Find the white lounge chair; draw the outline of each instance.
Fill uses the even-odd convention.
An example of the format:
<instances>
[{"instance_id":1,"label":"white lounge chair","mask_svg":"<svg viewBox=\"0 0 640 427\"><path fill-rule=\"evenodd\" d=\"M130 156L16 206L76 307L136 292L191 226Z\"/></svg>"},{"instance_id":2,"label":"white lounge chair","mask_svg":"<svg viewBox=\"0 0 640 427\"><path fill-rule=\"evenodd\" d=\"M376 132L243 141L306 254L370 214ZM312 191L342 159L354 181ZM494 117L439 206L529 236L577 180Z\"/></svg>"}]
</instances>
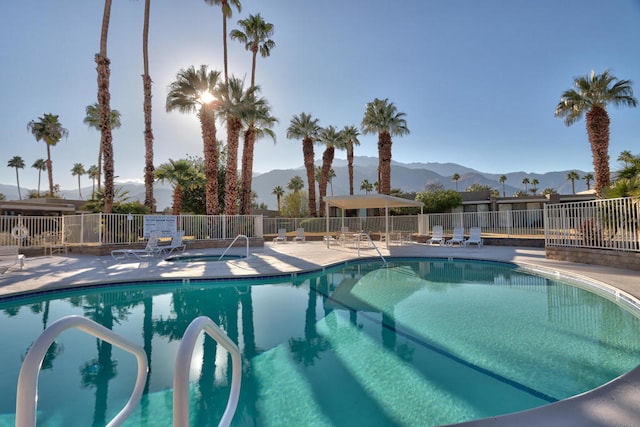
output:
<instances>
[{"instance_id":1,"label":"white lounge chair","mask_svg":"<svg viewBox=\"0 0 640 427\"><path fill-rule=\"evenodd\" d=\"M467 246L470 244L475 244L479 247L483 247L483 240L481 237L481 228L479 227L472 227L470 230L470 234L469 238L465 240L464 245Z\"/></svg>"},{"instance_id":2,"label":"white lounge chair","mask_svg":"<svg viewBox=\"0 0 640 427\"><path fill-rule=\"evenodd\" d=\"M184 252L187 244L183 243L184 230L180 230L173 234L170 244L165 246L160 246L162 253L167 256L171 255L174 250L178 250Z\"/></svg>"},{"instance_id":3,"label":"white lounge chair","mask_svg":"<svg viewBox=\"0 0 640 427\"><path fill-rule=\"evenodd\" d=\"M280 229L278 229L278 236L273 239L273 243L283 242L283 243L287 241L286 233L286 229L282 228Z\"/></svg>"},{"instance_id":4,"label":"white lounge chair","mask_svg":"<svg viewBox=\"0 0 640 427\"><path fill-rule=\"evenodd\" d=\"M465 246L464 227L454 227L453 234L452 238L446 241L446 245L448 246L452 246L457 244L459 246Z\"/></svg>"},{"instance_id":5,"label":"white lounge chair","mask_svg":"<svg viewBox=\"0 0 640 427\"><path fill-rule=\"evenodd\" d=\"M294 242L303 242L305 241L304 228L297 228L296 231L296 236L291 240Z\"/></svg>"},{"instance_id":6,"label":"white lounge chair","mask_svg":"<svg viewBox=\"0 0 640 427\"><path fill-rule=\"evenodd\" d=\"M443 234L443 226L439 225L434 225L432 231L432 237L425 242L430 245L432 244L436 244L441 245L443 244L445 240Z\"/></svg>"},{"instance_id":7,"label":"white lounge chair","mask_svg":"<svg viewBox=\"0 0 640 427\"><path fill-rule=\"evenodd\" d=\"M145 248L143 249L120 249L112 250L111 253L112 257L116 260L120 260L124 259L128 256L131 255L135 257L140 260L147 258L151 258L160 255L162 252L162 248L158 244L160 236L160 231L156 232L152 232L150 235Z\"/></svg>"}]
</instances>

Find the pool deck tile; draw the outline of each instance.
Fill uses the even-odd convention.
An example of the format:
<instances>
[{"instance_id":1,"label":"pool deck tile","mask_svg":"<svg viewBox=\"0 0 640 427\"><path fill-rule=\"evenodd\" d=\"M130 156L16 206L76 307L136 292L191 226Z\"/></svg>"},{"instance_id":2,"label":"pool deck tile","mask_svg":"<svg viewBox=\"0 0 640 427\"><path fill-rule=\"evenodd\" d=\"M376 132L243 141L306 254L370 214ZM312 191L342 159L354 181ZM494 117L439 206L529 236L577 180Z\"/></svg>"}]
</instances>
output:
<instances>
[{"instance_id":1,"label":"pool deck tile","mask_svg":"<svg viewBox=\"0 0 640 427\"><path fill-rule=\"evenodd\" d=\"M328 249L323 242L281 243L266 242L264 247L250 248L249 258L218 262L168 262L158 258L141 261L133 259L118 262L109 256L75 255L31 257L26 259L24 269L10 269L0 275L0 298L26 293L88 285L93 283L142 281L156 279L176 279L218 277L237 278L246 276L284 274L308 271L358 258L358 250L331 245ZM575 426L640 426L640 367L591 392L529 411L460 424L466 426ZM570 275L589 278L617 288L640 299L640 272L629 270L546 259L544 248L488 246L467 248L463 247L428 246L423 244L408 244L379 250L383 256L404 257L416 256L491 260L508 262L561 272ZM220 253L220 249L186 251L186 255L203 255ZM360 257L379 257L373 248L360 249ZM234 248L233 253L241 254L245 248Z\"/></svg>"}]
</instances>

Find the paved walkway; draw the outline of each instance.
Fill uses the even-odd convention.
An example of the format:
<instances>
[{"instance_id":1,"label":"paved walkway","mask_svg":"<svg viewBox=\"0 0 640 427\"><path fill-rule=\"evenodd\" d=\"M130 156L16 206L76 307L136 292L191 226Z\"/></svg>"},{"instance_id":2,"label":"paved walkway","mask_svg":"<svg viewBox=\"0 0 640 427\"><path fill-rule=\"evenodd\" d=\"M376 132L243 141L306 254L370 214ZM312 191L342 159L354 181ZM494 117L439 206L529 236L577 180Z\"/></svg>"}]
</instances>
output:
<instances>
[{"instance_id":1,"label":"paved walkway","mask_svg":"<svg viewBox=\"0 0 640 427\"><path fill-rule=\"evenodd\" d=\"M133 281L151 279L230 277L289 273L312 270L358 257L358 250L333 245L328 248L321 242L284 243L274 244L268 241L263 248L250 248L250 257L226 262L190 263L167 262L161 259L116 261L110 256L73 255L32 257L26 258L24 270L11 269L0 276L0 298L16 294L96 283ZM463 424L471 426L640 426L640 367L622 377L592 392L534 410ZM640 299L640 274L635 271L546 259L544 249L489 246L469 248L430 246L419 243L380 249L382 256L411 256L444 257L506 261L588 278L615 287ZM220 253L220 249L187 251L188 255L196 255ZM378 257L378 253L372 249L361 249L360 257ZM243 253L245 248L233 248L233 254Z\"/></svg>"}]
</instances>

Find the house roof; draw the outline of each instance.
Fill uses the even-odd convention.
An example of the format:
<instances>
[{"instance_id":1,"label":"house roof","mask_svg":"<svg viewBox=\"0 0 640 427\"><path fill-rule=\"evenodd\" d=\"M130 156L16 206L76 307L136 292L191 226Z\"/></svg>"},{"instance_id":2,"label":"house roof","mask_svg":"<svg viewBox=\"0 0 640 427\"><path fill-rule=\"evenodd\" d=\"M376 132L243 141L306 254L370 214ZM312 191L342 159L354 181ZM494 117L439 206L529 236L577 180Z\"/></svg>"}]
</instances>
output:
<instances>
[{"instance_id":1,"label":"house roof","mask_svg":"<svg viewBox=\"0 0 640 427\"><path fill-rule=\"evenodd\" d=\"M354 195L328 196L323 199L328 205L338 207L344 209L386 208L411 207L422 207L423 203L411 200L393 196L378 194L373 195Z\"/></svg>"}]
</instances>

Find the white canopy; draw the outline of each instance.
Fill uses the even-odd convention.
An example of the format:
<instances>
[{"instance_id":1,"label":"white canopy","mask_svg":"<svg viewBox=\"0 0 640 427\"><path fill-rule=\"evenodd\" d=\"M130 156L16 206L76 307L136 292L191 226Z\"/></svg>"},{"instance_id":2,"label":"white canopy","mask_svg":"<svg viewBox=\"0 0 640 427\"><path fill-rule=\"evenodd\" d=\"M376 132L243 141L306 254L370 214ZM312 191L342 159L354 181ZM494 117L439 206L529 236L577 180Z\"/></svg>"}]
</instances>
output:
<instances>
[{"instance_id":1,"label":"white canopy","mask_svg":"<svg viewBox=\"0 0 640 427\"><path fill-rule=\"evenodd\" d=\"M389 212L389 208L408 207L416 207L420 206L422 211L423 203L411 200L393 196L378 194L370 195L357 195L329 196L322 199L326 202L327 234L329 233L329 216L330 206L338 207L342 209L342 216L344 219L344 209L359 209L376 208L385 209L385 232L388 236L389 228L389 223L388 218ZM386 242L387 250L389 245L389 240L387 237Z\"/></svg>"}]
</instances>

